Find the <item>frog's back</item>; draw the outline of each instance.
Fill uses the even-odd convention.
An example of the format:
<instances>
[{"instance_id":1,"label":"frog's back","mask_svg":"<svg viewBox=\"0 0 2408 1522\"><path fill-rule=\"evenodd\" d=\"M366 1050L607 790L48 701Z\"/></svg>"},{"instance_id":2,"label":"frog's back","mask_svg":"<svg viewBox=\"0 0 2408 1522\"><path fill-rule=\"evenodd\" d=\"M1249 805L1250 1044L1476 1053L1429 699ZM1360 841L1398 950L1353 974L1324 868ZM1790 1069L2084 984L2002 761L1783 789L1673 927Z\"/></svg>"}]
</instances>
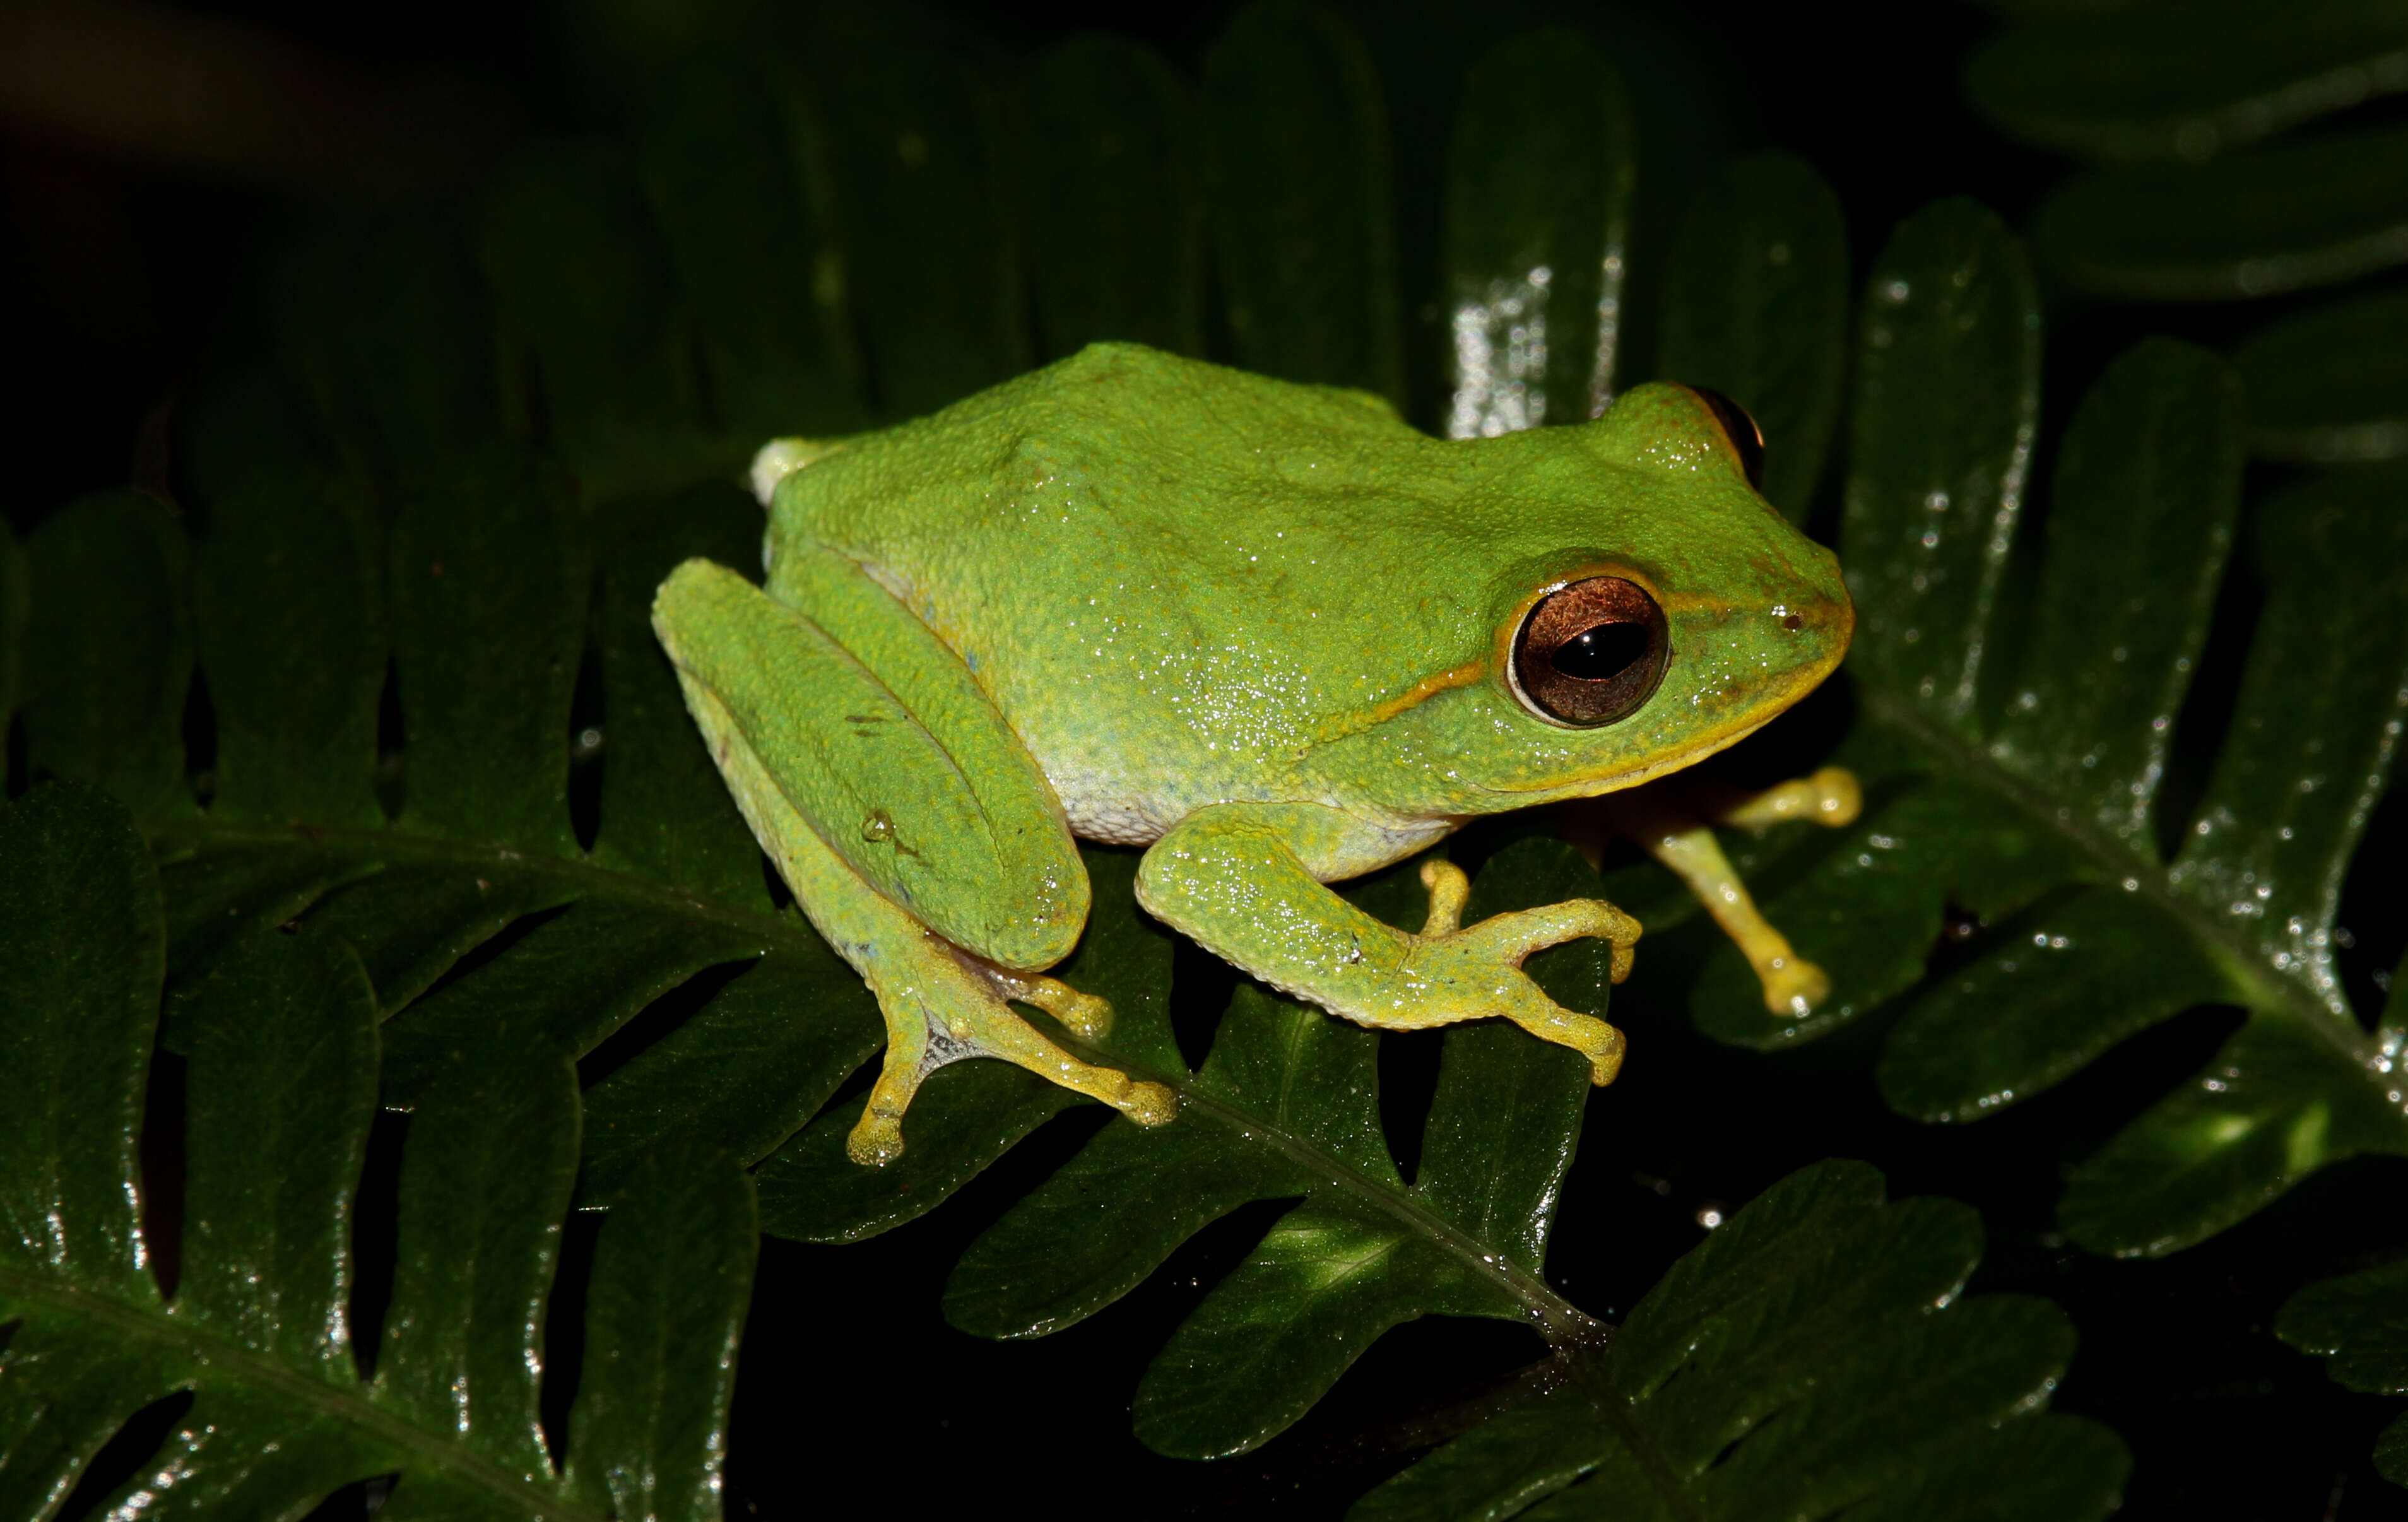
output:
<instances>
[{"instance_id":1,"label":"frog's back","mask_svg":"<svg viewBox=\"0 0 2408 1522\"><path fill-rule=\"evenodd\" d=\"M1033 547L1048 510L1074 532L1044 538L1075 542L1099 528L1179 530L1208 517L1226 528L1249 503L1226 500L1226 493L1255 499L1283 486L1290 453L1338 454L1326 466L1379 473L1378 451L1433 442L1403 423L1383 400L1364 393L1283 382L1126 343L1098 343L1064 361L991 389L927 418L859 439L779 493L780 516L809 526L813 537L899 563L944 546ZM1205 510L1216 495L1228 510L1215 516Z\"/></svg>"},{"instance_id":2,"label":"frog's back","mask_svg":"<svg viewBox=\"0 0 2408 1522\"><path fill-rule=\"evenodd\" d=\"M1101 344L928 418L861 439L787 479L776 494L773 534L831 545L865 565L957 651L1056 783L1083 834L1150 839L1151 823L1119 828L1082 819L1077 795L1113 795L1104 811L1169 819L1202 798L1285 790L1284 769L1314 729L1372 691L1411 684L1442 651L1383 636L1372 650L1352 650L1343 603L1379 575L1377 544L1410 543L1395 525L1448 509L1453 449L1407 426L1383 401L1364 394L1283 382L1130 345ZM1176 777L1198 797L1132 801L1121 796Z\"/></svg>"},{"instance_id":3,"label":"frog's back","mask_svg":"<svg viewBox=\"0 0 2408 1522\"><path fill-rule=\"evenodd\" d=\"M1828 555L1796 534L1747 487L1729 447L1688 394L1621 407L1601 423L1464 443L1429 438L1366 395L1283 382L1128 345L1099 345L928 418L854 441L786 478L775 494L771 553L787 541L824 544L862 564L954 650L1054 783L1080 832L1106 840L1146 840L1196 806L1226 799L1364 803L1416 818L1496 804L1456 772L1462 745L1499 749L1499 726L1526 723L1495 677L1497 631L1532 587L1608 557L1637 567L1697 607L1739 585L1768 606L1826 576ZM1578 764L1556 731L1510 742L1536 767ZM1455 730L1417 735L1393 719L1443 713ZM1380 755L1339 756L1348 745L1379 747Z\"/></svg>"}]
</instances>

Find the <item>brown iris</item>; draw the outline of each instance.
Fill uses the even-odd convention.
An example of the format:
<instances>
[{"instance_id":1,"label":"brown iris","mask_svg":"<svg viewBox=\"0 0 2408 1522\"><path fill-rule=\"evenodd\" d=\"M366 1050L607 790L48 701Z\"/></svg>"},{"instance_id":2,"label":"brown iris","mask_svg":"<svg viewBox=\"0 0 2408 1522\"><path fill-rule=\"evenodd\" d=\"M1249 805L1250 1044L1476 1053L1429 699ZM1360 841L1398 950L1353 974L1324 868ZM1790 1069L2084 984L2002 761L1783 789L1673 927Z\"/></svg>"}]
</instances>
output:
<instances>
[{"instance_id":1,"label":"brown iris","mask_svg":"<svg viewBox=\"0 0 2408 1522\"><path fill-rule=\"evenodd\" d=\"M1652 596L1631 581L1609 576L1578 581L1549 595L1533 607L1516 639L1512 660L1517 691L1526 702L1555 722L1585 728L1613 723L1637 710L1656 690L1667 663L1669 649L1665 615Z\"/></svg>"}]
</instances>

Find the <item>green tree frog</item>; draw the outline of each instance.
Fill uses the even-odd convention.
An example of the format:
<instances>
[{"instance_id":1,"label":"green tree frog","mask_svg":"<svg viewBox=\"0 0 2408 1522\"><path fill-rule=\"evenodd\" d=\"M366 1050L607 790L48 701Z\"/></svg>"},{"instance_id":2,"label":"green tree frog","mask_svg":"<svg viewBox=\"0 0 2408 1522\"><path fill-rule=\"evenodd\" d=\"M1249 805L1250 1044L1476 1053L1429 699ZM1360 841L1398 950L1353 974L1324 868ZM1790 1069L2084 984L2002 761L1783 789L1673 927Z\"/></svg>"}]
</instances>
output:
<instances>
[{"instance_id":1,"label":"green tree frog","mask_svg":"<svg viewBox=\"0 0 2408 1522\"><path fill-rule=\"evenodd\" d=\"M1616 1075L1626 1042L1612 1025L1554 1004L1520 969L1533 951L1584 936L1610 940L1615 981L1627 974L1639 925L1603 900L1574 900L1461 926L1465 874L1440 859L1425 864L1428 922L1412 934L1359 912L1325 886L1415 854L1477 815L1635 788L1736 742L1801 697L1842 660L1854 615L1833 555L1788 525L1753 489L1754 424L1717 395L1663 382L1634 388L1596 422L1457 442L1425 437L1370 395L1270 380L1127 344L1102 344L915 422L839 441L777 440L760 452L753 482L769 511L763 587L702 559L681 565L658 589L652 622L732 795L813 925L875 991L889 1035L882 1071L848 1149L864 1165L899 1156L905 1110L928 1071L967 1055L1008 1059L1154 1126L1177 1114L1168 1088L1078 1059L1009 1007L1033 1006L1084 1041L1107 1029L1109 1006L1044 975L1081 937L1090 893L1073 837L1146 846L1137 884L1145 910L1252 975L1343 1018L1397 1031L1498 1015L1584 1055L1599 1085ZM1823 985L1750 906L1701 817L1659 798L1616 821L1690 879L1756 962L1774 1010L1804 1010ZM1854 812L1845 774L1828 773L1722 811L1742 823Z\"/></svg>"}]
</instances>

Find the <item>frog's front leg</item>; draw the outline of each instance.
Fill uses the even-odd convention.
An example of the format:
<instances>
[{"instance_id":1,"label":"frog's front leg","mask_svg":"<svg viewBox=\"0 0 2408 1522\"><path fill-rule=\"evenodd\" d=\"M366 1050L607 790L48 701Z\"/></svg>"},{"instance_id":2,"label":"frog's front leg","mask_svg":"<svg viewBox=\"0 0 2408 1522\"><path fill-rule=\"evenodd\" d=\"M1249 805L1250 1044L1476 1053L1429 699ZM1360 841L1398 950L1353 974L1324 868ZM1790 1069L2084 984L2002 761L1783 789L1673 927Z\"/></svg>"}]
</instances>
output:
<instances>
[{"instance_id":1,"label":"frog's front leg","mask_svg":"<svg viewBox=\"0 0 2408 1522\"><path fill-rule=\"evenodd\" d=\"M1576 900L1493 917L1465 928L1458 923L1469 886L1459 868L1433 860L1422 871L1432 898L1427 922L1420 934L1396 929L1344 901L1322 883L1310 863L1343 860L1354 822L1321 805L1223 805L1199 810L1178 824L1149 850L1140 866L1137 892L1147 910L1221 956L1272 985L1350 1020L1381 1029L1413 1030L1490 1016L1507 1018L1544 1040L1571 1047L1589 1059L1595 1084L1609 1084L1619 1070L1626 1044L1622 1031L1601 1020L1556 1006L1520 969L1525 958L1540 949L1588 936L1612 943L1614 982L1627 977L1640 926L1628 916L1600 900Z\"/></svg>"},{"instance_id":2,"label":"frog's front leg","mask_svg":"<svg viewBox=\"0 0 2408 1522\"><path fill-rule=\"evenodd\" d=\"M847 1147L854 1161L881 1165L902 1153L902 1117L925 1075L948 1062L976 1055L1004 1058L1152 1125L1174 1118L1177 1101L1166 1087L1074 1059L1009 1009L1013 999L1045 1010L1083 1038L1102 1034L1110 1008L1039 973L1074 945L1087 909L1087 882L1052 792L1010 730L942 642L849 560L799 544L779 568L780 601L710 562L687 562L664 583L654 603L654 625L678 671L687 702L738 806L818 931L872 987L889 1032L882 1070Z\"/></svg>"},{"instance_id":3,"label":"frog's front leg","mask_svg":"<svg viewBox=\"0 0 2408 1522\"><path fill-rule=\"evenodd\" d=\"M1861 811L1861 789L1854 775L1842 768L1828 768L1753 795L1678 777L1594 800L1599 816L1617 833L1625 834L1681 877L1750 963L1758 977L1769 1012L1801 1018L1829 994L1830 979L1819 967L1799 955L1783 934L1765 918L1713 836L1716 824L1759 829L1779 823L1810 819L1831 828L1852 824Z\"/></svg>"}]
</instances>

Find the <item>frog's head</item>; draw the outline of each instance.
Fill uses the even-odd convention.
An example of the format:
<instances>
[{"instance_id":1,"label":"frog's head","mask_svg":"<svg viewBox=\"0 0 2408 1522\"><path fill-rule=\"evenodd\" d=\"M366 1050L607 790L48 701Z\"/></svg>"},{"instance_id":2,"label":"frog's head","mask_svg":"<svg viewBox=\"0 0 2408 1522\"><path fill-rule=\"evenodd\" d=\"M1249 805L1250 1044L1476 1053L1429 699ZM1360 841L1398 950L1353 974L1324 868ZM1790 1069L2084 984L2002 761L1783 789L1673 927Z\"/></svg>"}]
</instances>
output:
<instances>
[{"instance_id":1,"label":"frog's head","mask_svg":"<svg viewBox=\"0 0 2408 1522\"><path fill-rule=\"evenodd\" d=\"M1855 615L1834 555L1785 522L1755 489L1764 442L1747 414L1727 399L1700 389L1660 382L1632 389L1600 420L1455 447L1488 453L1476 473L1481 521L1491 527L1485 587L1465 588L1467 625L1485 613L1487 648L1436 701L1415 703L1389 737L1452 758L1446 801L1473 813L1615 790L1688 765L1742 739L1804 696L1839 665L1851 637Z\"/></svg>"}]
</instances>

